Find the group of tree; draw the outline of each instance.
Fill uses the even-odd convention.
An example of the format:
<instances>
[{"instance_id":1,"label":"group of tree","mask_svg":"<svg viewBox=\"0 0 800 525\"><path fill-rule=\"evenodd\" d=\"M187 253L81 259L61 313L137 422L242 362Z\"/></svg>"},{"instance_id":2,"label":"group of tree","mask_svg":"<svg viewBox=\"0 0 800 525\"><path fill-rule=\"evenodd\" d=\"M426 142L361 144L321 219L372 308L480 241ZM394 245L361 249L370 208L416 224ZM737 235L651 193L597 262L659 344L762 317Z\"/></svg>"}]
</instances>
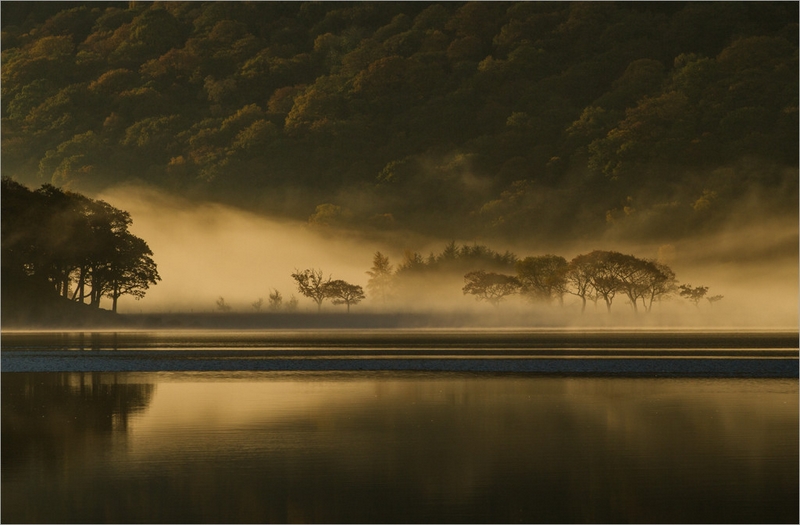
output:
<instances>
[{"instance_id":1,"label":"group of tree","mask_svg":"<svg viewBox=\"0 0 800 525\"><path fill-rule=\"evenodd\" d=\"M345 305L349 314L351 305L357 304L366 297L361 286L352 284L342 280L334 280L330 277L324 278L321 270L313 269L306 269L302 271L297 270L291 274L296 283L300 294L314 301L317 305L318 311L321 311L322 303L329 298L334 305Z\"/></svg>"},{"instance_id":2,"label":"group of tree","mask_svg":"<svg viewBox=\"0 0 800 525\"><path fill-rule=\"evenodd\" d=\"M571 295L580 299L582 314L588 302L603 304L609 313L616 298L623 297L634 312L650 312L655 304L668 297L679 296L697 305L704 297L712 305L722 299L721 295L707 296L708 286L679 285L674 271L664 263L614 251L597 250L576 256L568 262L564 257L552 254L519 258L511 252L499 253L484 245L460 245L450 241L439 254L430 253L426 258L417 252L407 251L403 261L395 268L388 257L379 251L374 254L372 266L366 273L369 277L367 288L375 305L382 307L396 305L395 299L403 292L422 305L430 293L440 293L441 289L430 285L452 282L453 277L463 278L462 293L497 306L508 296L519 295L532 302L564 305L565 296ZM320 269L304 269L291 274L299 293L315 303L319 312L327 299L335 305L346 305L347 311L366 298L363 287L327 276ZM294 297L282 308L283 296L276 288L269 294L269 311L294 311L298 306ZM220 297L217 301L217 310L225 312L232 308ZM259 312L264 303L262 298L251 305Z\"/></svg>"},{"instance_id":3,"label":"group of tree","mask_svg":"<svg viewBox=\"0 0 800 525\"><path fill-rule=\"evenodd\" d=\"M143 297L150 286L156 284L160 279L152 252L145 241L131 233L128 229L132 221L129 213L118 209L101 200L96 200L46 184L34 191L6 177L2 177L2 286L22 282L31 283L31 289L48 289L64 298L99 308L101 298L106 297L112 300L111 310L116 312L118 300L122 295L130 295L137 299Z\"/></svg>"},{"instance_id":4,"label":"group of tree","mask_svg":"<svg viewBox=\"0 0 800 525\"><path fill-rule=\"evenodd\" d=\"M298 299L293 294L285 303L283 300L283 295L278 289L272 289L269 294L267 307L270 312L280 312L278 311L292 312L296 311L298 306ZM261 311L264 304L263 298L258 298L260 299L250 304L257 312Z\"/></svg>"},{"instance_id":5,"label":"group of tree","mask_svg":"<svg viewBox=\"0 0 800 525\"><path fill-rule=\"evenodd\" d=\"M268 296L267 311L272 313L283 312L289 313L297 311L299 301L293 294L288 300L284 302L283 294L278 289L271 289ZM233 311L233 306L226 301L221 295L215 302L215 311L222 313L229 313ZM250 304L250 305L257 313L261 313L265 305L264 298L260 298Z\"/></svg>"},{"instance_id":6,"label":"group of tree","mask_svg":"<svg viewBox=\"0 0 800 525\"><path fill-rule=\"evenodd\" d=\"M702 286L693 287L689 284L684 284L679 287L679 295L692 302L697 306L700 301L704 298L712 305L724 298L722 295L707 296L708 287Z\"/></svg>"},{"instance_id":7,"label":"group of tree","mask_svg":"<svg viewBox=\"0 0 800 525\"><path fill-rule=\"evenodd\" d=\"M581 312L585 311L588 301L596 306L602 301L609 313L616 297L624 297L635 312L642 310L649 312L658 301L677 294L696 304L705 297L712 304L722 299L721 295L706 297L709 288L704 286L679 285L674 271L664 263L614 251L595 250L586 254L579 254L568 262L564 257L552 254L520 258L509 252L500 254L483 245L457 245L452 241L441 253L424 258L417 253L407 251L404 262L395 271L388 258L380 252L375 252L367 286L374 297L382 301L410 283L407 279L409 272L429 280L435 280L445 273L451 274L465 270L462 294L475 296L477 300L497 305L506 297L517 294L535 302L564 304L565 295L573 295L581 300Z\"/></svg>"},{"instance_id":8,"label":"group of tree","mask_svg":"<svg viewBox=\"0 0 800 525\"><path fill-rule=\"evenodd\" d=\"M587 236L639 220L641 235L681 235L716 222L756 189L773 210L796 211L798 151L798 4L794 2L4 2L2 6L2 171L30 184L51 183L85 191L131 179L306 219L318 225L414 229L447 236L502 235Z\"/></svg>"},{"instance_id":9,"label":"group of tree","mask_svg":"<svg viewBox=\"0 0 800 525\"><path fill-rule=\"evenodd\" d=\"M463 292L496 304L505 296L519 293L531 299L548 302L556 300L562 305L566 294L571 294L581 299L581 312L585 311L587 301L592 301L596 305L602 299L609 313L615 297L624 296L635 312L639 312L639 302L645 311L651 311L654 302L675 293L678 289L675 273L665 264L613 251L596 250L586 254L580 254L568 262L562 256L548 255L529 257L516 262L516 276L476 271L466 274Z\"/></svg>"}]
</instances>

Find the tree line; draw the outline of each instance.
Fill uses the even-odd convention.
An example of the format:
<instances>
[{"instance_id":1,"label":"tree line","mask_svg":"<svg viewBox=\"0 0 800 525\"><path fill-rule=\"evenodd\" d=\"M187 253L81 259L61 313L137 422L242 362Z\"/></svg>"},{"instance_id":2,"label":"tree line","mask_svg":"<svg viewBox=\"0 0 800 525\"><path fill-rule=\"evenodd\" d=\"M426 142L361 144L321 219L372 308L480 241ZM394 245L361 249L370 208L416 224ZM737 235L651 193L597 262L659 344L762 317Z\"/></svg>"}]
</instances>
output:
<instances>
[{"instance_id":1,"label":"tree line","mask_svg":"<svg viewBox=\"0 0 800 525\"><path fill-rule=\"evenodd\" d=\"M674 271L665 263L615 251L597 250L575 256L569 262L562 256L550 254L519 259L508 251L501 254L481 245L458 245L451 241L438 256L432 253L426 258L415 252L406 252L404 261L395 269L388 257L379 251L374 254L372 267L366 272L368 276L367 289L375 302L386 304L400 288L415 286L410 277L426 277L435 279L440 275L466 270L462 293L496 306L509 296L520 295L531 301L563 306L565 297L571 295L580 299L582 314L588 303L603 304L609 313L616 298L624 298L634 312L650 312L657 302L673 296L685 298L696 306L704 297L712 305L722 299L722 295L707 296L709 287L679 284ZM315 302L319 311L324 300L331 299L333 304L346 304L348 310L366 297L362 287L339 280L325 279L322 270L306 269L292 274L299 293Z\"/></svg>"},{"instance_id":2,"label":"tree line","mask_svg":"<svg viewBox=\"0 0 800 525\"><path fill-rule=\"evenodd\" d=\"M464 293L474 295L478 299L497 304L503 297L517 293L534 300L549 302L556 300L562 304L567 293L581 298L581 312L585 311L587 301L591 301L596 305L601 299L609 312L616 296L625 296L635 313L639 311L640 302L643 309L649 312L655 302L675 292L677 288L675 273L665 264L613 251L596 250L586 254L579 255L568 262L562 256L548 255L524 258L515 264L517 275L508 275L478 270L465 275Z\"/></svg>"},{"instance_id":3,"label":"tree line","mask_svg":"<svg viewBox=\"0 0 800 525\"><path fill-rule=\"evenodd\" d=\"M63 190L46 183L34 191L7 177L2 177L2 281L5 286L12 282L29 282L31 291L43 289L48 290L66 299L99 308L102 297L111 299L111 311L116 312L119 298L126 294L140 300L150 287L161 280L150 248L144 240L132 234L128 229L132 221L129 213L116 208L101 200L94 200L78 193Z\"/></svg>"}]
</instances>

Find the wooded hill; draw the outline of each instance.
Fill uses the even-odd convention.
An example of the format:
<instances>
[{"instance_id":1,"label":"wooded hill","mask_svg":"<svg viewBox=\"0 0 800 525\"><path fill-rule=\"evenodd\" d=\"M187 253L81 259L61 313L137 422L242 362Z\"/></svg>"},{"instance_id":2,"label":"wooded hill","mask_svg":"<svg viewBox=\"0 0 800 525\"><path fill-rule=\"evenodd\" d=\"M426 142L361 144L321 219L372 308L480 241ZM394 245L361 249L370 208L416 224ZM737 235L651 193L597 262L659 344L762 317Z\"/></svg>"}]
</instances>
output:
<instances>
[{"instance_id":1,"label":"wooded hill","mask_svg":"<svg viewBox=\"0 0 800 525\"><path fill-rule=\"evenodd\" d=\"M794 2L591 2L443 2L304 2L79 2L75 3L3 2L2 7L2 174L33 186L47 183L87 192L135 179L171 190L331 226L378 229L406 229L443 236L578 240L615 230L629 237L672 238L713 229L737 214L753 221L764 211L796 217L798 203L798 4Z\"/></svg>"}]
</instances>

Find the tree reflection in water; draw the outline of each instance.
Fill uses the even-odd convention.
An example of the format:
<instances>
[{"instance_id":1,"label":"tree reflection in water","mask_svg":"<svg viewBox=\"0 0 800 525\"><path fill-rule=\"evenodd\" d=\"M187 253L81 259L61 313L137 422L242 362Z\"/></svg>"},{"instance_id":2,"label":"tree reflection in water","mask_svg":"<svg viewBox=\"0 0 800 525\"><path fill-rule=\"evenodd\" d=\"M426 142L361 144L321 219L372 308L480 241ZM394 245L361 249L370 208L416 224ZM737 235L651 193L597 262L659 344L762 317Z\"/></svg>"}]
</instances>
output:
<instances>
[{"instance_id":1,"label":"tree reflection in water","mask_svg":"<svg viewBox=\"0 0 800 525\"><path fill-rule=\"evenodd\" d=\"M164 523L303 522L337 523L390 522L571 522L798 522L798 406L797 379L568 377L501 374L203 372L171 374L37 374L5 372L2 385L3 419L2 522Z\"/></svg>"},{"instance_id":2,"label":"tree reflection in water","mask_svg":"<svg viewBox=\"0 0 800 525\"><path fill-rule=\"evenodd\" d=\"M116 433L126 434L130 416L145 409L153 397L155 385L128 383L129 375L102 373L3 373L2 378L2 473L4 481L27 462L44 463L49 467L59 466L67 459L86 454L96 455L100 450L111 447L113 440L109 438Z\"/></svg>"}]
</instances>

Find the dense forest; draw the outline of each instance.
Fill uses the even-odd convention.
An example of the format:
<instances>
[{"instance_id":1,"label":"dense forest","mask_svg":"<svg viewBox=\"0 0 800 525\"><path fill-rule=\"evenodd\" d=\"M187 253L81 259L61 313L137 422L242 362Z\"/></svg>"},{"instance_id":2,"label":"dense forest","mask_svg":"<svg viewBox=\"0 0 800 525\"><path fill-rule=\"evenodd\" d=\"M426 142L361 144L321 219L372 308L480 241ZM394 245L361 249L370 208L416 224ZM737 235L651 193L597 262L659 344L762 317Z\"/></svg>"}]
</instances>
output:
<instances>
[{"instance_id":1,"label":"dense forest","mask_svg":"<svg viewBox=\"0 0 800 525\"><path fill-rule=\"evenodd\" d=\"M796 217L798 190L798 4L794 2L407 2L3 2L2 13L2 172L20 182L37 186L44 183L90 193L123 182L138 181L184 194L336 227L415 231L453 238L585 239L612 231L630 238L673 238L716 229L735 215L751 221L764 212Z\"/></svg>"}]
</instances>

